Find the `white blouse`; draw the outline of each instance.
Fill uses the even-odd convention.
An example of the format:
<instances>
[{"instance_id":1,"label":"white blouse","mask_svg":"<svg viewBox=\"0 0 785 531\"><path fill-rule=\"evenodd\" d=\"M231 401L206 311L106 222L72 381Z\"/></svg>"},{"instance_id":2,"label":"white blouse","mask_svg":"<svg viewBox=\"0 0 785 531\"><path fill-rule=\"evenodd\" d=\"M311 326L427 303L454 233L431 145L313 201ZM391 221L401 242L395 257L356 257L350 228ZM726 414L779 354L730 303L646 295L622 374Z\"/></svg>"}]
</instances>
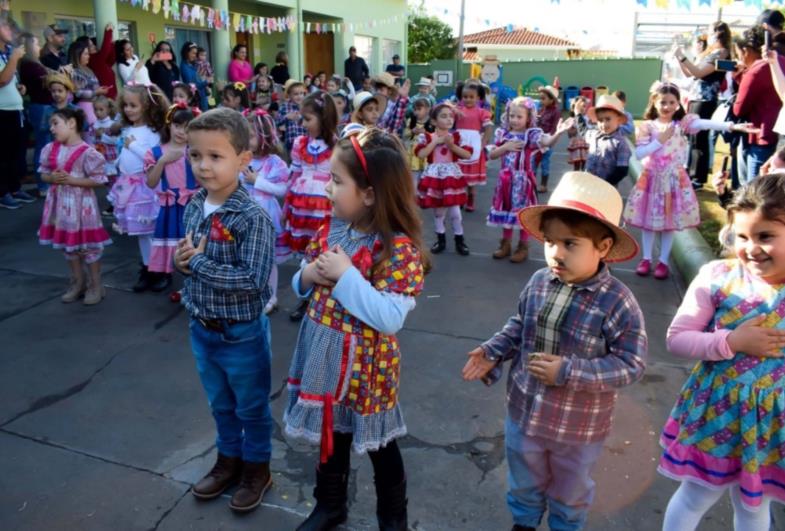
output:
<instances>
[{"instance_id":1,"label":"white blouse","mask_svg":"<svg viewBox=\"0 0 785 531\"><path fill-rule=\"evenodd\" d=\"M147 67L143 64L138 70L135 68L140 59L135 54L132 59L128 60L128 66L120 62L117 63L118 73L124 85L126 85L131 82L134 82L146 85L151 83Z\"/></svg>"}]
</instances>

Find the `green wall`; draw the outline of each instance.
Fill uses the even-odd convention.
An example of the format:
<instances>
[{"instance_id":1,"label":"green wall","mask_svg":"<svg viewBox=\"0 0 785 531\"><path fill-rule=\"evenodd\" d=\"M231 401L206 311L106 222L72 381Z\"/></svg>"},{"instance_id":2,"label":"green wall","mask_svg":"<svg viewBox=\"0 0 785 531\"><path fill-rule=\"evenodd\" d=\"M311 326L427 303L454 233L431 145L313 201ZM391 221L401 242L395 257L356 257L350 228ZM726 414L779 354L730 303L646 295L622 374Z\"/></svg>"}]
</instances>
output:
<instances>
[{"instance_id":1,"label":"green wall","mask_svg":"<svg viewBox=\"0 0 785 531\"><path fill-rule=\"evenodd\" d=\"M516 88L534 76L544 77L550 84L556 75L560 78L561 89L573 85L580 87L604 85L611 90L623 90L627 95L627 109L636 117L641 116L647 104L649 87L653 81L660 78L662 65L660 59L586 59L584 60L554 60L507 62L503 63L503 84ZM408 75L411 79L416 80L437 70L449 70L455 72L456 61L440 60L430 64L408 65ZM461 74L454 79L465 79L469 75L470 63L462 63ZM439 98L450 96L453 91L453 87L438 87Z\"/></svg>"}]
</instances>

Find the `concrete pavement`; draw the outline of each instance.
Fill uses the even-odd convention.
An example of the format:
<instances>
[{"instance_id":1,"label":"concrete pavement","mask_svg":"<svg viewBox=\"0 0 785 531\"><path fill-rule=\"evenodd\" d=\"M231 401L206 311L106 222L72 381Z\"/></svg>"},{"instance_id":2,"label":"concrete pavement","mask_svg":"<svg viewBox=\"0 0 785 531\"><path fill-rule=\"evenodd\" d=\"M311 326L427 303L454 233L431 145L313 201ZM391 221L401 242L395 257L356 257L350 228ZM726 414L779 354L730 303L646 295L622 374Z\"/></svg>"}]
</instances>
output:
<instances>
[{"instance_id":1,"label":"concrete pavement","mask_svg":"<svg viewBox=\"0 0 785 531\"><path fill-rule=\"evenodd\" d=\"M37 244L36 234L42 202L17 211L0 211L0 298L6 303L0 306L0 463L0 528L11 530L241 529L292 530L311 509L316 448L283 438L281 426L285 377L297 330L286 314L296 304L288 286L294 265L281 268L281 310L271 317L273 339L274 485L260 510L241 518L231 514L227 498L199 504L188 492L190 484L208 470L214 458L214 426L189 350L186 314L162 294L132 294L138 257L135 240L116 236L104 259L107 299L96 307L62 304L59 299L66 283L66 266L60 254ZM426 288L400 336L403 355L401 399L410 434L400 441L409 478L410 524L420 530L506 530L512 525L505 505L506 469L503 447L504 387L464 383L459 376L467 352L500 328L516 307L517 296L531 274L543 265L541 245L533 245L530 260L520 265L490 259L500 234L483 223L492 190L491 184L479 190L478 211L464 216L471 257L456 255L448 233L448 252L435 258L435 268L426 280ZM684 289L677 277L664 282L636 277L632 261L613 268L615 274L631 287L643 307L650 339L649 367L643 381L621 392L615 426L596 471L597 493L588 528L606 531L660 530L664 509L677 484L656 474L657 436L691 365L666 353L664 335ZM353 456L350 490L352 515L345 529L374 529L375 498L369 459ZM701 524L701 530L731 529L729 504L724 499ZM553 179L566 169L563 147L553 156ZM424 215L427 239L433 240L430 213Z\"/></svg>"}]
</instances>

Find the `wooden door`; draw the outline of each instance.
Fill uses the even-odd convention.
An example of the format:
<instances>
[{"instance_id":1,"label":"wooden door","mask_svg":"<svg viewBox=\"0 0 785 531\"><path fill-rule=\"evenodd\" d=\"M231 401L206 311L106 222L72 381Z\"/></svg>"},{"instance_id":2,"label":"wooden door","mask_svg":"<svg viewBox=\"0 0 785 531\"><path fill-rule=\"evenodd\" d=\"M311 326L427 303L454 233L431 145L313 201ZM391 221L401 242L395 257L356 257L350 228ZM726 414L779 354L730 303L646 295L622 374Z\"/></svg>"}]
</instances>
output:
<instances>
[{"instance_id":1,"label":"wooden door","mask_svg":"<svg viewBox=\"0 0 785 531\"><path fill-rule=\"evenodd\" d=\"M247 51L247 61L252 65L254 64L252 54L252 38L249 33L243 32L236 32L236 44L240 44L245 46Z\"/></svg>"},{"instance_id":2,"label":"wooden door","mask_svg":"<svg viewBox=\"0 0 785 531\"><path fill-rule=\"evenodd\" d=\"M305 55L305 71L315 76L319 71L323 71L327 73L328 77L334 73L335 64L334 60L333 33L304 33ZM338 72L342 77L344 72Z\"/></svg>"}]
</instances>

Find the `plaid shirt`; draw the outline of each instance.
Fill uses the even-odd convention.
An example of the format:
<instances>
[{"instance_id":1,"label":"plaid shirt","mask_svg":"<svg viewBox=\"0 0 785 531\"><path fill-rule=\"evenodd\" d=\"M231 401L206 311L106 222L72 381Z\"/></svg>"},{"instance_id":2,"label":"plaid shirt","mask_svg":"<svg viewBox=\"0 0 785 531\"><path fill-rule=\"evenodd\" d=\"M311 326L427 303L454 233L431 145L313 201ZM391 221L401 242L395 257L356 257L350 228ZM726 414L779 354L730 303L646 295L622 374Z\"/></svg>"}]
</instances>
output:
<instances>
[{"instance_id":1,"label":"plaid shirt","mask_svg":"<svg viewBox=\"0 0 785 531\"><path fill-rule=\"evenodd\" d=\"M557 103L548 107L543 107L537 115L537 119L536 121L537 127L541 128L544 132L551 135L555 133L557 129L558 123L561 118L561 111L558 103Z\"/></svg>"},{"instance_id":2,"label":"plaid shirt","mask_svg":"<svg viewBox=\"0 0 785 531\"><path fill-rule=\"evenodd\" d=\"M620 128L610 134L603 134L597 129L591 129L587 131L584 137L589 146L586 167L586 171L607 181L617 167L628 167L631 154L631 149L621 129Z\"/></svg>"},{"instance_id":3,"label":"plaid shirt","mask_svg":"<svg viewBox=\"0 0 785 531\"><path fill-rule=\"evenodd\" d=\"M400 137L402 133L404 124L406 111L409 100L408 97L400 96L393 102L389 102L384 113L378 123L378 127L385 130L389 133L398 135Z\"/></svg>"},{"instance_id":4,"label":"plaid shirt","mask_svg":"<svg viewBox=\"0 0 785 531\"><path fill-rule=\"evenodd\" d=\"M272 294L267 281L273 265L275 235L271 220L264 210L253 200L244 187L239 186L220 208L205 218L204 207L207 191L203 189L193 196L187 205L184 214L185 233L192 233L195 246L203 235L208 237L205 252L194 256L189 263L191 274L187 276L182 293L182 301L191 316L209 319L233 319L239 321L247 321L257 318Z\"/></svg>"},{"instance_id":5,"label":"plaid shirt","mask_svg":"<svg viewBox=\"0 0 785 531\"><path fill-rule=\"evenodd\" d=\"M529 436L538 436L560 442L584 444L602 441L609 434L617 390L642 378L648 345L642 313L633 295L627 287L609 273L607 266L602 265L599 273L585 282L574 285L565 285L545 267L535 273L520 295L518 313L510 318L503 329L482 345L486 359L498 361L498 365L487 375L486 383L493 383L501 377L501 362L512 359L507 388L508 411L511 417ZM543 352L563 356L564 360L555 386L547 386L527 372L528 353Z\"/></svg>"},{"instance_id":6,"label":"plaid shirt","mask_svg":"<svg viewBox=\"0 0 785 531\"><path fill-rule=\"evenodd\" d=\"M294 140L299 136L308 134L305 128L302 124L302 119L296 120L291 120L284 117L291 112L300 112L299 105L286 99L279 107L277 124L279 128L284 128L283 137L287 150L291 150Z\"/></svg>"}]
</instances>

